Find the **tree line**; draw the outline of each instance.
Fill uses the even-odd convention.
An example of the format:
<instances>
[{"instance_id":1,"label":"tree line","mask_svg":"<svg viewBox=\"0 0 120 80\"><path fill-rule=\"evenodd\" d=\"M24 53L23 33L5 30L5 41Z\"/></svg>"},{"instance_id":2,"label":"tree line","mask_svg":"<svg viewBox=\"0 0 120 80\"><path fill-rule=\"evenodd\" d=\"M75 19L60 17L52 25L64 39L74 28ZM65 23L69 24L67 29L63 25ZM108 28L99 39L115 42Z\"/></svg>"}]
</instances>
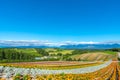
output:
<instances>
[{"instance_id":1,"label":"tree line","mask_svg":"<svg viewBox=\"0 0 120 80\"><path fill-rule=\"evenodd\" d=\"M33 55L27 54L21 51L19 52L14 49L0 49L0 62L6 62L19 61L25 61L34 60L35 56Z\"/></svg>"}]
</instances>

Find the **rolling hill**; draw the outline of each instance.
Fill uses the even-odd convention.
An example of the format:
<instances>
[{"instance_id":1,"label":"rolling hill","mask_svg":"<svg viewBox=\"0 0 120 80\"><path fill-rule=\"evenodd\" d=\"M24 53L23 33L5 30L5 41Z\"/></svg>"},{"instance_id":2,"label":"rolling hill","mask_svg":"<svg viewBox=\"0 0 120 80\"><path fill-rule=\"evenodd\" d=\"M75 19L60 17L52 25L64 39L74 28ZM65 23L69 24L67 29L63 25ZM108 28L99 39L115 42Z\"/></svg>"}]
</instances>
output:
<instances>
[{"instance_id":1,"label":"rolling hill","mask_svg":"<svg viewBox=\"0 0 120 80\"><path fill-rule=\"evenodd\" d=\"M68 58L71 58L72 60L76 60L87 61L105 61L113 58L115 56L112 54L110 54L102 52L92 52L94 53L89 53L79 54L73 55Z\"/></svg>"}]
</instances>

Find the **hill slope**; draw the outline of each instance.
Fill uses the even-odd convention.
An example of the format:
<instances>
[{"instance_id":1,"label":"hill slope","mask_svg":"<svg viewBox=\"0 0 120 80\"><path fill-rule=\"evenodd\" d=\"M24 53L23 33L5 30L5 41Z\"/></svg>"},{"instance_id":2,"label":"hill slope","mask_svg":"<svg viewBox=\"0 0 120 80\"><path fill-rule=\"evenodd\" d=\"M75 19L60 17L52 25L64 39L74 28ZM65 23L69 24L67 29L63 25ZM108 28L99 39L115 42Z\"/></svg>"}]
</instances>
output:
<instances>
[{"instance_id":1,"label":"hill slope","mask_svg":"<svg viewBox=\"0 0 120 80\"><path fill-rule=\"evenodd\" d=\"M69 58L72 58L72 60L76 60L89 61L103 61L107 60L112 59L114 55L110 54L107 54L103 52L93 52L95 53L90 53L78 54L70 56Z\"/></svg>"}]
</instances>

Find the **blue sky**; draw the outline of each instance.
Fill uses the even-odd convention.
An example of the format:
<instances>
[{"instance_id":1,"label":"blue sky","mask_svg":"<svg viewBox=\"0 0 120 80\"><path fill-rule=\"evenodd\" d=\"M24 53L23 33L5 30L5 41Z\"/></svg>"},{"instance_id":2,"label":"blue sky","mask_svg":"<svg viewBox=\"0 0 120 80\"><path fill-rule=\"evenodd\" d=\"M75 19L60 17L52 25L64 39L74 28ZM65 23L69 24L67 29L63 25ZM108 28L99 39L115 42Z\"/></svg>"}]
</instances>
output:
<instances>
[{"instance_id":1,"label":"blue sky","mask_svg":"<svg viewBox=\"0 0 120 80\"><path fill-rule=\"evenodd\" d=\"M3 40L41 40L60 41L107 41L120 40L120 4L119 6L120 2L119 0L0 0L0 39Z\"/></svg>"}]
</instances>

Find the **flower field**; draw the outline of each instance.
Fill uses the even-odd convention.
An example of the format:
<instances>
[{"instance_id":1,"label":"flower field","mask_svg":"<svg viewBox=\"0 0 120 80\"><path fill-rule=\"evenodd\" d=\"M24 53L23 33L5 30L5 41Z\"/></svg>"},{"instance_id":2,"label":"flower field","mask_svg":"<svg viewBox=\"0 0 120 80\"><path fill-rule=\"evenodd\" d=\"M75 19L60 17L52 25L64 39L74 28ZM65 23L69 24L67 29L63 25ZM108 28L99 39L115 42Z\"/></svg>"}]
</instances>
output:
<instances>
[{"instance_id":1,"label":"flower field","mask_svg":"<svg viewBox=\"0 0 120 80\"><path fill-rule=\"evenodd\" d=\"M27 62L13 63L4 63L0 64L0 66L14 67L21 68L30 68L45 69L54 70L65 69L69 69L82 68L86 67L99 65L105 63L103 62L98 61L92 62L84 62L70 61L45 61L41 62Z\"/></svg>"},{"instance_id":2,"label":"flower field","mask_svg":"<svg viewBox=\"0 0 120 80\"><path fill-rule=\"evenodd\" d=\"M0 78L1 76L0 80L120 80L120 67L117 61L115 60L111 60L99 65L92 66L81 68L70 69L56 70L38 69L40 68L18 68L11 66L13 67L1 66L0 67ZM72 63L71 64L72 66Z\"/></svg>"}]
</instances>

